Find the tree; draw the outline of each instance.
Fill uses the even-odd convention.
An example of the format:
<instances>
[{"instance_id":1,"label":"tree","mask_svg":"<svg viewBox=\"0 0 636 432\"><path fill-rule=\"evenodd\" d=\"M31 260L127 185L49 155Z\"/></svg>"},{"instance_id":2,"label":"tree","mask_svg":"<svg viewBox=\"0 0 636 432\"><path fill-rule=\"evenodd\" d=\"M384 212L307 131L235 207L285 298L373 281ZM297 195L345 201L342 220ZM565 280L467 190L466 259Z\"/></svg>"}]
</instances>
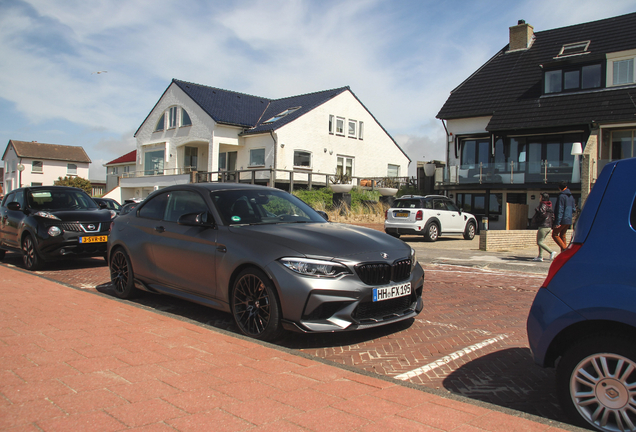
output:
<instances>
[{"instance_id":1,"label":"tree","mask_svg":"<svg viewBox=\"0 0 636 432\"><path fill-rule=\"evenodd\" d=\"M55 181L55 185L66 186L74 187L82 189L90 195L92 194L92 186L91 182L87 179L82 178L73 176L73 177L66 176L65 178L60 177Z\"/></svg>"}]
</instances>

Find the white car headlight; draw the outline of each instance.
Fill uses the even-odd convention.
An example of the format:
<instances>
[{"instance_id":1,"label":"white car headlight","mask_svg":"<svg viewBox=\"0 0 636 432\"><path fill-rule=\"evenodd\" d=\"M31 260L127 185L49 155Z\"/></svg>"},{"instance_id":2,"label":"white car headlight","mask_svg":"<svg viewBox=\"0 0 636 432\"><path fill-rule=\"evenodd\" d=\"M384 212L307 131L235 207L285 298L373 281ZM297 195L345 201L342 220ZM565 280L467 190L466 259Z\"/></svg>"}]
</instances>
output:
<instances>
[{"instance_id":1,"label":"white car headlight","mask_svg":"<svg viewBox=\"0 0 636 432\"><path fill-rule=\"evenodd\" d=\"M412 248L411 249L411 258L410 256L411 262L411 271L413 271L417 263L416 251Z\"/></svg>"},{"instance_id":2,"label":"white car headlight","mask_svg":"<svg viewBox=\"0 0 636 432\"><path fill-rule=\"evenodd\" d=\"M38 211L32 214L35 216L39 216L40 217L52 219L56 220L60 220L59 218L51 213L44 211Z\"/></svg>"},{"instance_id":3,"label":"white car headlight","mask_svg":"<svg viewBox=\"0 0 636 432\"><path fill-rule=\"evenodd\" d=\"M349 274L351 273L347 267L341 264L330 261L317 260L302 258L281 258L280 261L285 267L301 275L319 277L336 277L343 274Z\"/></svg>"},{"instance_id":4,"label":"white car headlight","mask_svg":"<svg viewBox=\"0 0 636 432\"><path fill-rule=\"evenodd\" d=\"M59 227L55 226L51 226L50 228L49 226L48 232L49 236L54 237L59 235L63 232L62 231Z\"/></svg>"}]
</instances>

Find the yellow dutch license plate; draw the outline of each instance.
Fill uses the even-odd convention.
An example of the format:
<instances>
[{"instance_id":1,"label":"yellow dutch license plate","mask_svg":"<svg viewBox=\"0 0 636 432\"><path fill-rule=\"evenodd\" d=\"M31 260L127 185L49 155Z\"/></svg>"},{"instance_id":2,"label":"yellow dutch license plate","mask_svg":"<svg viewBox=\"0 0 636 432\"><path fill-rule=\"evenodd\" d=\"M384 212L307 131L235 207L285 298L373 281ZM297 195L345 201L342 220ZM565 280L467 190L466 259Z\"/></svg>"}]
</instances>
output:
<instances>
[{"instance_id":1,"label":"yellow dutch license plate","mask_svg":"<svg viewBox=\"0 0 636 432\"><path fill-rule=\"evenodd\" d=\"M107 236L89 236L85 237L80 237L80 243L94 243L107 242Z\"/></svg>"},{"instance_id":2,"label":"yellow dutch license plate","mask_svg":"<svg viewBox=\"0 0 636 432\"><path fill-rule=\"evenodd\" d=\"M393 216L398 217L409 217L410 213L408 212L397 212L393 214L395 215Z\"/></svg>"}]
</instances>

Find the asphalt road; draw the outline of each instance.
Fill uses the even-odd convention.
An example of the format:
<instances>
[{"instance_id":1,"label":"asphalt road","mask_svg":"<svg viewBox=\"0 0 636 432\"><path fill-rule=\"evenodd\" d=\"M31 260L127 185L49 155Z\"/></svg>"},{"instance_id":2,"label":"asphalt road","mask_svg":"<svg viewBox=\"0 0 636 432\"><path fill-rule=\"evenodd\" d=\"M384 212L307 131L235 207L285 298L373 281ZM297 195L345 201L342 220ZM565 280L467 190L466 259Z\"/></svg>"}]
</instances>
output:
<instances>
[{"instance_id":1,"label":"asphalt road","mask_svg":"<svg viewBox=\"0 0 636 432\"><path fill-rule=\"evenodd\" d=\"M551 419L568 423L557 403L554 387L554 372L534 365L527 345L525 322L533 298L549 268L549 262L539 263L531 261L537 252L533 249L491 253L478 251L478 239L469 242L458 238L441 238L437 243L426 243L417 238L402 237L417 251L418 259L425 269L424 310L413 320L372 330L318 335L288 334L277 344L348 366L510 408ZM102 258L56 263L37 273L41 276L83 289L112 295L107 264ZM232 332L237 331L230 315L184 301L154 294L146 293L133 301L138 305ZM8 253L1 265L20 267L20 256Z\"/></svg>"}]
</instances>

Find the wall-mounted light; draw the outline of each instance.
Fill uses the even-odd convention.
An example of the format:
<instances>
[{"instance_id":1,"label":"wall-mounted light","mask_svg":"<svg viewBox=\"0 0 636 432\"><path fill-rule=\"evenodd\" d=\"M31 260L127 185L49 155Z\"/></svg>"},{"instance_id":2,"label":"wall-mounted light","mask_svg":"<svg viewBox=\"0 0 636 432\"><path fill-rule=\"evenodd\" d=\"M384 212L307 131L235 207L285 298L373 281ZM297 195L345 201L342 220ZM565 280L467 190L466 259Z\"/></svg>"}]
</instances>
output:
<instances>
[{"instance_id":1,"label":"wall-mounted light","mask_svg":"<svg viewBox=\"0 0 636 432\"><path fill-rule=\"evenodd\" d=\"M535 200L536 198L536 196L535 195L531 195L530 199L531 197L531 200Z\"/></svg>"},{"instance_id":2,"label":"wall-mounted light","mask_svg":"<svg viewBox=\"0 0 636 432\"><path fill-rule=\"evenodd\" d=\"M572 145L571 155L575 156L574 157L574 162L573 166L571 182L574 183L578 183L581 181L580 176L580 165L579 158L582 154L582 144L579 142L574 142Z\"/></svg>"},{"instance_id":3,"label":"wall-mounted light","mask_svg":"<svg viewBox=\"0 0 636 432\"><path fill-rule=\"evenodd\" d=\"M328 151L327 148L324 148L324 152L326 153Z\"/></svg>"},{"instance_id":4,"label":"wall-mounted light","mask_svg":"<svg viewBox=\"0 0 636 432\"><path fill-rule=\"evenodd\" d=\"M281 143L280 146L282 148L284 148L285 144L283 143Z\"/></svg>"},{"instance_id":5,"label":"wall-mounted light","mask_svg":"<svg viewBox=\"0 0 636 432\"><path fill-rule=\"evenodd\" d=\"M331 156L333 154L333 150L330 150L329 153Z\"/></svg>"}]
</instances>

